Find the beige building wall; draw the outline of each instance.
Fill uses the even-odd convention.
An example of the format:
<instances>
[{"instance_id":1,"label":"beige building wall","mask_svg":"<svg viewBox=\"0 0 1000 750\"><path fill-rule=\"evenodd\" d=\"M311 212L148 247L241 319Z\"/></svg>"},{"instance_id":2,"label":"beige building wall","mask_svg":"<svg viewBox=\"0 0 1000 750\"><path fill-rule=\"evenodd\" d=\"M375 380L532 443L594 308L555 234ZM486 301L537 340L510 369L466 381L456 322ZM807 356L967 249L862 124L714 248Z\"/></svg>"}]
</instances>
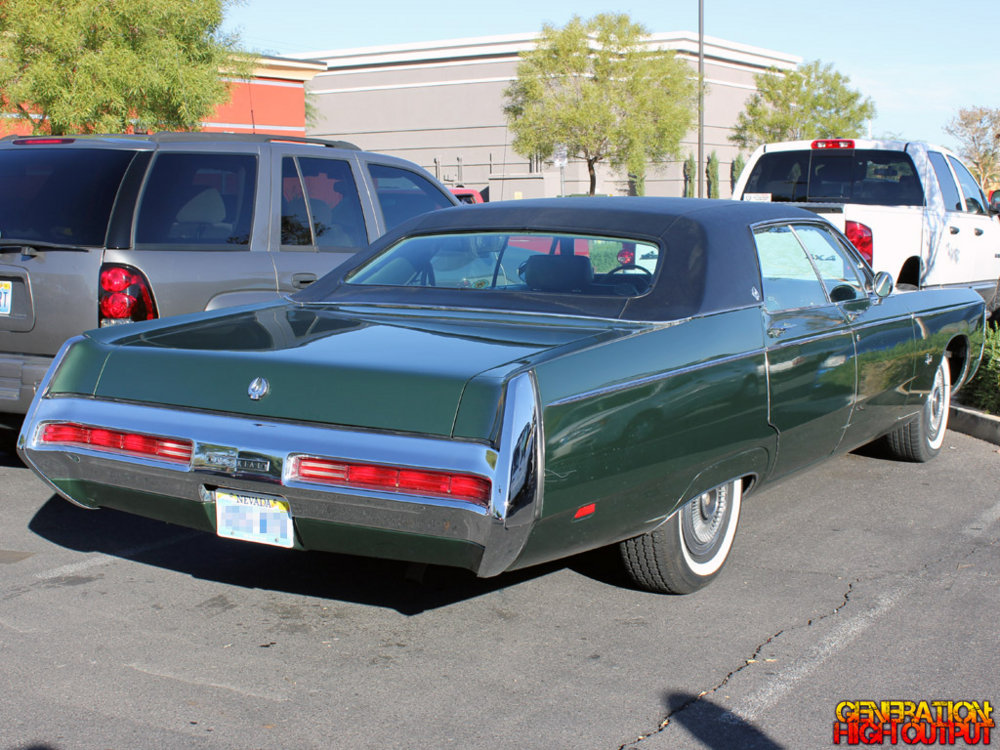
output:
<instances>
[{"instance_id":1,"label":"beige building wall","mask_svg":"<svg viewBox=\"0 0 1000 750\"><path fill-rule=\"evenodd\" d=\"M552 163L532 165L527 158L514 152L503 112L504 90L516 76L518 53L534 46L537 33L373 48L339 50L295 56L320 61L327 66L306 85L316 115L307 126L308 135L348 140L365 149L405 157L423 166L450 186L464 186L486 191L490 200L551 196L586 192L589 185L585 162L571 158L563 171ZM726 140L747 97L754 91L754 75L770 68L791 69L801 61L797 57L711 38L705 38L705 158L715 150L720 160L720 196L727 197L731 194L730 166L738 150ZM689 133L676 160L648 167L645 190L648 195L677 196L684 194L683 162L689 153L697 154L697 130ZM651 35L650 46L673 50L692 66L692 77L697 75L698 35L682 32ZM628 194L628 180L603 164L598 174L598 193Z\"/></svg>"}]
</instances>

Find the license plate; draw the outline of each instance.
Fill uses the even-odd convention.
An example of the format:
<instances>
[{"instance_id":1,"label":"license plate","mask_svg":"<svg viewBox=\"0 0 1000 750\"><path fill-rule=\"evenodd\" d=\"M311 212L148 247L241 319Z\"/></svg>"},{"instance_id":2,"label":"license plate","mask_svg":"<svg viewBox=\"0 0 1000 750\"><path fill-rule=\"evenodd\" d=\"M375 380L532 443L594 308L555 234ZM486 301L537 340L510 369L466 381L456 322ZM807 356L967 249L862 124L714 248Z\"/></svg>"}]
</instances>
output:
<instances>
[{"instance_id":1,"label":"license plate","mask_svg":"<svg viewBox=\"0 0 1000 750\"><path fill-rule=\"evenodd\" d=\"M216 510L217 532L218 536L288 548L292 548L294 541L294 534L289 502L270 496L219 489L214 492Z\"/></svg>"},{"instance_id":2,"label":"license plate","mask_svg":"<svg viewBox=\"0 0 1000 750\"><path fill-rule=\"evenodd\" d=\"M0 281L0 315L10 315L12 307L12 281Z\"/></svg>"}]
</instances>

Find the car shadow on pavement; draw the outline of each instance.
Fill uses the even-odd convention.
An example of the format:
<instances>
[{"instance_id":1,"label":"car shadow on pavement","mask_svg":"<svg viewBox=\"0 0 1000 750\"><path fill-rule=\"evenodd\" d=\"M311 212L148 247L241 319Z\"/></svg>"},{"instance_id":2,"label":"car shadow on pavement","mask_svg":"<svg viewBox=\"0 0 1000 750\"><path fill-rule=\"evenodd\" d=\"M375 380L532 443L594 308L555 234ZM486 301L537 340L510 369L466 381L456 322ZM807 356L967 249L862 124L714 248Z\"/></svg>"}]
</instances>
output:
<instances>
[{"instance_id":1,"label":"car shadow on pavement","mask_svg":"<svg viewBox=\"0 0 1000 750\"><path fill-rule=\"evenodd\" d=\"M663 702L668 712L669 726L675 724L679 725L704 746L713 750L728 750L732 748L741 748L741 750L781 750L784 746L774 741L763 732L739 716L717 705L707 698L683 692L664 693Z\"/></svg>"},{"instance_id":2,"label":"car shadow on pavement","mask_svg":"<svg viewBox=\"0 0 1000 750\"><path fill-rule=\"evenodd\" d=\"M197 531L109 509L95 511L79 508L55 495L38 510L29 524L29 530L54 544L84 553L99 553L187 574L197 578L240 587L263 589L389 608L405 615L414 615L467 600L544 575L567 566L563 564L544 565L485 579L461 569L321 552L289 550L220 538L208 532Z\"/></svg>"}]
</instances>

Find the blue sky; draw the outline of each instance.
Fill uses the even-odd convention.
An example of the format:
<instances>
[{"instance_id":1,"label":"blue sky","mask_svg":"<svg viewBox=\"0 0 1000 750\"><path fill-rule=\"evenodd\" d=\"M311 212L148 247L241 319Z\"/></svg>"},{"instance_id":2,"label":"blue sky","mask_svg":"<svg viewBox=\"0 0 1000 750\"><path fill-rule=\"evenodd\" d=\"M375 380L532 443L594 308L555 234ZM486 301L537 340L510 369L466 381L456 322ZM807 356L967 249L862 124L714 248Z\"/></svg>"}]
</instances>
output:
<instances>
[{"instance_id":1,"label":"blue sky","mask_svg":"<svg viewBox=\"0 0 1000 750\"><path fill-rule=\"evenodd\" d=\"M1000 67L997 52L1000 35L1000 1L970 0L954 5L940 0L843 0L825 3L778 0L705 0L705 34L828 63L851 79L851 85L873 99L878 111L871 128L873 135L925 140L955 147L954 140L942 130L961 107L977 106L1000 107ZM258 52L284 54L537 31L546 22L561 26L575 14L588 17L604 11L625 12L652 32L698 31L698 0L620 0L616 3L599 0L478 0L466 3L389 0L318 2L314 0L245 0L227 10L225 30L238 32L245 46Z\"/></svg>"}]
</instances>

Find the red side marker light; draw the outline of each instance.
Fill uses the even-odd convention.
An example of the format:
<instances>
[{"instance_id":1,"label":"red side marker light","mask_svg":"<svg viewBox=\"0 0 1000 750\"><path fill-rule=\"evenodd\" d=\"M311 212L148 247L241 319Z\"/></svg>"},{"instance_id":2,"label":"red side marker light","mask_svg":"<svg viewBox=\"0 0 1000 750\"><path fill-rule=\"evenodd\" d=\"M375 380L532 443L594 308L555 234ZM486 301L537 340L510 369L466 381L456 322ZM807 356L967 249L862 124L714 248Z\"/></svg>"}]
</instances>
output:
<instances>
[{"instance_id":1,"label":"red side marker light","mask_svg":"<svg viewBox=\"0 0 1000 750\"><path fill-rule=\"evenodd\" d=\"M596 503L591 503L578 508L574 515L574 520L578 520L591 516L596 510Z\"/></svg>"}]
</instances>

